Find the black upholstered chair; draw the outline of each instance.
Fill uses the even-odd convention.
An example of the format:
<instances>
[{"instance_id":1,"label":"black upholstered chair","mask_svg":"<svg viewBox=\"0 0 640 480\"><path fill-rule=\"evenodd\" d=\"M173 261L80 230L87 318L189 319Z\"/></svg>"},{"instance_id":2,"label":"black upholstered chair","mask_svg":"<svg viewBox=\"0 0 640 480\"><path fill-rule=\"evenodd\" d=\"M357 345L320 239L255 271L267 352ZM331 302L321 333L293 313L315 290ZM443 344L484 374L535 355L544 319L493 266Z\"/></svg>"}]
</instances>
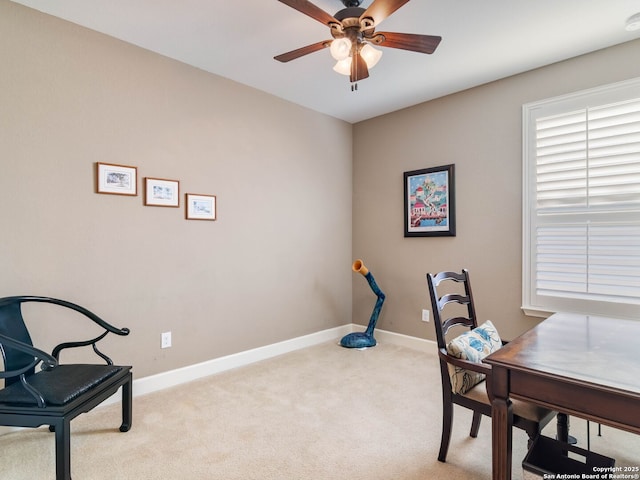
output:
<instances>
[{"instance_id":1,"label":"black upholstered chair","mask_svg":"<svg viewBox=\"0 0 640 480\"><path fill-rule=\"evenodd\" d=\"M473 341L482 344L487 336L494 332L492 323L488 328L478 325L468 271L464 269L461 273L451 272L441 272L433 275L427 273L427 279L432 307L432 313L435 327L442 382L443 422L441 441L438 460L445 463L450 441L453 420L454 404L473 410L473 418L470 433L470 437L477 437L481 421L483 415L491 417L491 408L486 379L475 383L468 378L486 378L491 375L491 366L480 361L471 361L457 352L452 352L450 331L454 329L457 336L475 330L481 334L470 341L473 348ZM555 415L553 411L514 399L512 403L513 407L513 425L526 431L529 437L529 445L538 436L541 430ZM466 379L458 385L452 385L453 375L461 375ZM496 348L504 344L495 331ZM437 289L441 286L446 293L440 295Z\"/></svg>"},{"instance_id":2,"label":"black upholstered chair","mask_svg":"<svg viewBox=\"0 0 640 480\"><path fill-rule=\"evenodd\" d=\"M109 357L97 349L96 344L109 333L128 335L129 329L114 327L83 307L66 301L46 297L28 296L0 297L0 348L4 362L4 370L0 372L0 378L4 378L5 386L0 391L0 426L36 427L48 424L51 431L55 431L56 480L70 480L70 421L77 416L92 409L122 388L122 421L120 431L125 432L130 429L132 418L132 375L130 366L115 366ZM83 315L98 326L100 332L95 338L58 344L50 354L34 347L22 314L22 305L29 302L37 302L65 307ZM60 352L66 349L91 346L100 359L100 364L60 364L59 359Z\"/></svg>"}]
</instances>

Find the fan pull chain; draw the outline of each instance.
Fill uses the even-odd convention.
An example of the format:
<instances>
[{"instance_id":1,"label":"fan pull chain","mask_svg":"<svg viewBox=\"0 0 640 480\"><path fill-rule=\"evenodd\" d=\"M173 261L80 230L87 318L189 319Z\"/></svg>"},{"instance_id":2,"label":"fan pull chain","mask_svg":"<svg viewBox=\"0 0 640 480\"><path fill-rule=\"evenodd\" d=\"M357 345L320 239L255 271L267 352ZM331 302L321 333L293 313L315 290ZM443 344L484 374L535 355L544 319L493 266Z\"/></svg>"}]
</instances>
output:
<instances>
[{"instance_id":1,"label":"fan pull chain","mask_svg":"<svg viewBox=\"0 0 640 480\"><path fill-rule=\"evenodd\" d=\"M357 82L351 84L351 91L354 92L358 90L358 86Z\"/></svg>"}]
</instances>

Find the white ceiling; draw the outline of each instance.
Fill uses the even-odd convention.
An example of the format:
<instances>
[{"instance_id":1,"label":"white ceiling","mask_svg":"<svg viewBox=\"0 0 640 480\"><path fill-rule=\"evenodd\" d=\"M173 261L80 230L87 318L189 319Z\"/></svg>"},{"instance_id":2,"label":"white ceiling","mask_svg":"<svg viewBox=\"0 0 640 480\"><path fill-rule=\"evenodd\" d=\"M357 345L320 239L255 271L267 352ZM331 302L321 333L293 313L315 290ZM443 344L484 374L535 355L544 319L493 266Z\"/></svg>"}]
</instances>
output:
<instances>
[{"instance_id":1,"label":"white ceiling","mask_svg":"<svg viewBox=\"0 0 640 480\"><path fill-rule=\"evenodd\" d=\"M19 3L67 20L310 108L353 123L528 70L638 38L640 30L629 32L624 29L627 18L640 11L640 0L412 0L386 19L378 30L443 36L443 40L433 55L386 48L379 64L370 71L371 77L359 82L357 91L352 93L348 78L332 71L334 62L327 50L322 50L287 63L276 62L273 56L332 37L327 26L275 0L12 0ZM344 7L340 0L312 0L316 5L332 15ZM361 7L367 8L373 0L363 0ZM628 61L638 62L640 55Z\"/></svg>"}]
</instances>

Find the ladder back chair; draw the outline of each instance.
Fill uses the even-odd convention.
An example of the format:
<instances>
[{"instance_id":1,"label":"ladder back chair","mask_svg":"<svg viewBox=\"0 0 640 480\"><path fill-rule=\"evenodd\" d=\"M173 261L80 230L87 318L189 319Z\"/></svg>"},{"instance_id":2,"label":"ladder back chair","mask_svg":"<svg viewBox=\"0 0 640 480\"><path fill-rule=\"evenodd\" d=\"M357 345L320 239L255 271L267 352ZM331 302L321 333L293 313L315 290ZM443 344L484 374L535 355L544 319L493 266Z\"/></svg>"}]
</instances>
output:
<instances>
[{"instance_id":1,"label":"ladder back chair","mask_svg":"<svg viewBox=\"0 0 640 480\"><path fill-rule=\"evenodd\" d=\"M491 404L485 379L491 375L491 366L482 362L482 358L504 345L491 321L478 325L473 297L467 268L460 273L448 271L426 275L430 296L437 343L442 384L443 417L441 442L438 457L438 461L445 462L450 442L455 404L473 410L473 416L470 433L470 437L477 437L483 415L491 417ZM529 437L529 445L539 435L541 430L556 415L553 411L524 402L513 400L513 425L526 431ZM438 293L440 287L446 293ZM452 338L454 329L457 337Z\"/></svg>"}]
</instances>

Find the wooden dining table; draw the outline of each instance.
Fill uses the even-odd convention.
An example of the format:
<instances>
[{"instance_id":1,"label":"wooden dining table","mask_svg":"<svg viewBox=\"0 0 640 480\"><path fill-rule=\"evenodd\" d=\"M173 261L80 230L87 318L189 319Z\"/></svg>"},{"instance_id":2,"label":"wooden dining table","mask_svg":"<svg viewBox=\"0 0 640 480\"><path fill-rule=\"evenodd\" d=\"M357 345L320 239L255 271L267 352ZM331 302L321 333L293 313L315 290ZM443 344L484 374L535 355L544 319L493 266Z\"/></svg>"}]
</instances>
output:
<instances>
[{"instance_id":1,"label":"wooden dining table","mask_svg":"<svg viewBox=\"0 0 640 480\"><path fill-rule=\"evenodd\" d=\"M487 357L483 360L492 366L491 384L492 408L492 480L510 480L512 468L512 415L511 398L527 401L566 414L597 422L640 435L640 320L622 319L571 313L556 313Z\"/></svg>"}]
</instances>

